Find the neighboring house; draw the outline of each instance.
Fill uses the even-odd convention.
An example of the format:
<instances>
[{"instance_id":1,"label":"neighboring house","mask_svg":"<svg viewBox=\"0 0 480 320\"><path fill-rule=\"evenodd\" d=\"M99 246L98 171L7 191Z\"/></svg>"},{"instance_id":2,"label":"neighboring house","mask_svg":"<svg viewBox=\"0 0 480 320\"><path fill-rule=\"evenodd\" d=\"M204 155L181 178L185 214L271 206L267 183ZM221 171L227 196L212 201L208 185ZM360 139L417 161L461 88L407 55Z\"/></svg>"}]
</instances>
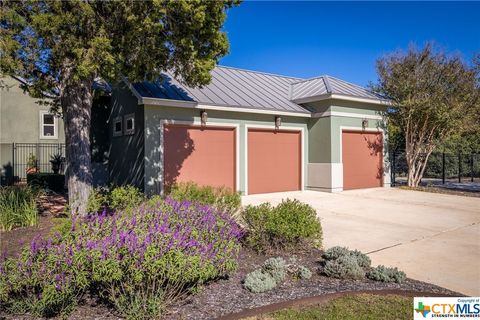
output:
<instances>
[{"instance_id":1,"label":"neighboring house","mask_svg":"<svg viewBox=\"0 0 480 320\"><path fill-rule=\"evenodd\" d=\"M350 189L390 186L384 114L389 102L359 86L328 76L303 79L219 66L212 71L212 82L202 88L188 88L167 72L162 80L152 83L127 84L112 90L110 121L109 182L116 184L135 184L148 193L160 193L175 182L192 181L206 185L223 186L248 194L310 189L333 192Z\"/></svg>"},{"instance_id":2,"label":"neighboring house","mask_svg":"<svg viewBox=\"0 0 480 320\"><path fill-rule=\"evenodd\" d=\"M50 155L58 153L64 154L64 145L65 141L63 124L62 120L49 112L50 106L37 103L39 99L30 97L21 87L22 82L14 78L2 78L2 86L0 89L0 168L1 184L11 183L14 175L21 179L26 177L25 169L29 157L34 156L39 164L41 163L43 171L49 171L50 167L49 163ZM16 165L14 165L14 160L15 154L17 157ZM14 142L18 146L14 151ZM38 145L46 147L37 148Z\"/></svg>"},{"instance_id":3,"label":"neighboring house","mask_svg":"<svg viewBox=\"0 0 480 320\"><path fill-rule=\"evenodd\" d=\"M3 185L18 181L25 181L29 159L33 156L37 163L38 170L42 172L51 172L51 156L58 154L65 156L65 140L63 119L51 113L49 105L38 103L40 99L30 97L28 93L22 89L22 85L26 85L25 81L15 78L7 77L1 79L0 96L0 184ZM109 87L96 81L94 89L100 92L106 92L107 95L96 95L94 102L92 116L92 161L94 176L94 184L99 185L108 183L107 163L108 159L108 120L110 109Z\"/></svg>"}]
</instances>

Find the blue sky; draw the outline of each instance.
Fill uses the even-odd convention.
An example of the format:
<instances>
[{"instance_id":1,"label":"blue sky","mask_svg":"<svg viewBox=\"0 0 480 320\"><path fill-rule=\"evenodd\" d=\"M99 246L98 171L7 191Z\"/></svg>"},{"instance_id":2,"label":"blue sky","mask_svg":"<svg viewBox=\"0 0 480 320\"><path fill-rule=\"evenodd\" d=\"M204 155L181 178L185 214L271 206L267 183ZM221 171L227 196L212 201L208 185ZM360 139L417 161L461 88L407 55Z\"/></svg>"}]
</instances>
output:
<instances>
[{"instance_id":1,"label":"blue sky","mask_svg":"<svg viewBox=\"0 0 480 320\"><path fill-rule=\"evenodd\" d=\"M247 0L237 7L230 10L224 28L228 34L230 43L230 53L219 62L223 65L307 78L325 74L335 76L362 85L376 80L375 61L381 56L398 49L406 49L411 42L422 45L427 41L433 40L448 52L459 52L465 60L470 60L474 53L480 51L480 2L292 2L256 2Z\"/></svg>"}]
</instances>

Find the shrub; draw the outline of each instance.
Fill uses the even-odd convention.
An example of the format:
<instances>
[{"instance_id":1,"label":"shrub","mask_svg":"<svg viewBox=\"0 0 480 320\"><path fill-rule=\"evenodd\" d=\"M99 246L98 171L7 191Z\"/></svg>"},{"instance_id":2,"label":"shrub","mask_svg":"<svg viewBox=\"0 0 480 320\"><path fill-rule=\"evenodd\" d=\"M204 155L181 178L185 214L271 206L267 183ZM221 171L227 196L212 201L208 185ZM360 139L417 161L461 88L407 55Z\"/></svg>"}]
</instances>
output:
<instances>
[{"instance_id":1,"label":"shrub","mask_svg":"<svg viewBox=\"0 0 480 320\"><path fill-rule=\"evenodd\" d=\"M188 200L208 205L212 205L222 211L233 213L237 212L241 205L241 200L240 193L234 192L227 188L217 188L209 186L199 186L192 182L180 183L173 185L169 191L169 195L176 200Z\"/></svg>"},{"instance_id":2,"label":"shrub","mask_svg":"<svg viewBox=\"0 0 480 320\"><path fill-rule=\"evenodd\" d=\"M108 208L111 210L130 210L134 208L144 201L145 197L139 189L130 185L115 187L110 190L104 187L100 187L95 189L90 193L87 204L87 211L93 213L101 212L103 209Z\"/></svg>"},{"instance_id":3,"label":"shrub","mask_svg":"<svg viewBox=\"0 0 480 320\"><path fill-rule=\"evenodd\" d=\"M71 233L63 237L58 234L47 240L37 239L33 241L30 248L26 248L18 259L8 258L0 263L0 304L10 312L20 309L38 316L46 316L68 313L86 290L97 294L111 303L115 309L130 319L140 319L156 317L171 300L192 292L205 282L228 274L236 269L242 231L232 218L214 208L185 201L181 202L168 198L155 204L144 204L128 212L107 213L106 211L83 218L76 218L72 223Z\"/></svg>"},{"instance_id":4,"label":"shrub","mask_svg":"<svg viewBox=\"0 0 480 320\"><path fill-rule=\"evenodd\" d=\"M307 267L303 266L299 266L298 272L297 273L297 277L301 279L310 279L312 277L312 273Z\"/></svg>"},{"instance_id":5,"label":"shrub","mask_svg":"<svg viewBox=\"0 0 480 320\"><path fill-rule=\"evenodd\" d=\"M326 275L330 277L338 278L343 279L360 279L365 277L365 272L359 265L355 257L349 255L345 255L333 260L328 260L325 265L323 270Z\"/></svg>"},{"instance_id":6,"label":"shrub","mask_svg":"<svg viewBox=\"0 0 480 320\"><path fill-rule=\"evenodd\" d=\"M14 227L29 226L33 226L37 224L37 215L38 217L36 199L40 192L28 186L13 186L11 187L0 187L0 227L1 231L7 231L13 229Z\"/></svg>"},{"instance_id":7,"label":"shrub","mask_svg":"<svg viewBox=\"0 0 480 320\"><path fill-rule=\"evenodd\" d=\"M380 265L375 268L374 268L367 273L367 278L368 278L372 280L384 282L391 282L402 283L406 278L406 274L402 271L401 271L396 268L389 268L382 265Z\"/></svg>"},{"instance_id":8,"label":"shrub","mask_svg":"<svg viewBox=\"0 0 480 320\"><path fill-rule=\"evenodd\" d=\"M259 293L268 291L276 287L277 283L275 279L268 273L264 272L260 269L259 269L247 274L244 283L244 287L248 290L254 293Z\"/></svg>"},{"instance_id":9,"label":"shrub","mask_svg":"<svg viewBox=\"0 0 480 320\"><path fill-rule=\"evenodd\" d=\"M280 257L276 257L278 258L270 258L266 260L262 266L262 270L266 273L270 274L275 280L277 284L280 284L285 279L286 275L286 264L284 259Z\"/></svg>"},{"instance_id":10,"label":"shrub","mask_svg":"<svg viewBox=\"0 0 480 320\"><path fill-rule=\"evenodd\" d=\"M371 259L365 254L357 250L350 250L345 247L337 246L330 248L323 253L322 257L326 260L335 260L343 256L350 256L356 259L359 266L365 269L370 268L371 264Z\"/></svg>"},{"instance_id":11,"label":"shrub","mask_svg":"<svg viewBox=\"0 0 480 320\"><path fill-rule=\"evenodd\" d=\"M63 192L65 188L64 189L65 183L65 176L61 174L49 173L27 173L27 185L40 188L49 189L56 192Z\"/></svg>"},{"instance_id":12,"label":"shrub","mask_svg":"<svg viewBox=\"0 0 480 320\"><path fill-rule=\"evenodd\" d=\"M350 250L347 248L345 247L335 246L328 249L323 253L322 257L326 260L333 260L337 259L342 256L350 255Z\"/></svg>"},{"instance_id":13,"label":"shrub","mask_svg":"<svg viewBox=\"0 0 480 320\"><path fill-rule=\"evenodd\" d=\"M321 225L314 208L297 200L291 200L287 199L274 208L268 202L257 206L248 206L243 210L242 217L249 231L247 239L247 244L255 250L263 252L270 250L270 248L280 248L284 249L293 247L303 243L311 244L317 246L321 246L322 234Z\"/></svg>"}]
</instances>

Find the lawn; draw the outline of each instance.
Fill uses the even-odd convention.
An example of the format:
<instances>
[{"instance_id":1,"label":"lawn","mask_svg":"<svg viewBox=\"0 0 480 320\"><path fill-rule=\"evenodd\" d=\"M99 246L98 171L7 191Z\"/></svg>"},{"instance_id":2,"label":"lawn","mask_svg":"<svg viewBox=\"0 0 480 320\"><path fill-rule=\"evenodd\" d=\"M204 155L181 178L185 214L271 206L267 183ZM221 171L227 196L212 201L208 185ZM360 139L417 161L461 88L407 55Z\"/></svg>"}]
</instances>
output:
<instances>
[{"instance_id":1,"label":"lawn","mask_svg":"<svg viewBox=\"0 0 480 320\"><path fill-rule=\"evenodd\" d=\"M393 295L384 296L368 294L362 294L358 295L348 295L344 297L335 299L327 304L317 305L299 308L295 307L256 317L248 318L248 320L261 319L289 320L332 319L353 320L362 319L387 319L391 320L398 319L411 319L413 314L412 305L412 298Z\"/></svg>"}]
</instances>

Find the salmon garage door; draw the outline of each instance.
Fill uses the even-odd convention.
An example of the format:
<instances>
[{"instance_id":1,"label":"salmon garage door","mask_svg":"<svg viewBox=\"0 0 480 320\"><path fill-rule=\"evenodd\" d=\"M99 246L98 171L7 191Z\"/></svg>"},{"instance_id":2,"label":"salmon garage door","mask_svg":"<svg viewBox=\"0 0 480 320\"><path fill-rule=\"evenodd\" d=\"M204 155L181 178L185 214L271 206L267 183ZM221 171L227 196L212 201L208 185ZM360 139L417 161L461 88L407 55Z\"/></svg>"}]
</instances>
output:
<instances>
[{"instance_id":1,"label":"salmon garage door","mask_svg":"<svg viewBox=\"0 0 480 320\"><path fill-rule=\"evenodd\" d=\"M343 190L364 188L381 187L383 184L383 141L381 133L346 131L342 131L342 149L343 171Z\"/></svg>"},{"instance_id":2,"label":"salmon garage door","mask_svg":"<svg viewBox=\"0 0 480 320\"><path fill-rule=\"evenodd\" d=\"M301 134L297 131L281 131L248 129L248 194L301 190Z\"/></svg>"},{"instance_id":3,"label":"salmon garage door","mask_svg":"<svg viewBox=\"0 0 480 320\"><path fill-rule=\"evenodd\" d=\"M207 185L219 187L225 187L235 190L236 180L236 164L235 137L236 133L234 128L204 128L196 126L167 125L164 129L164 176L165 186L168 187L175 183L192 181L200 185Z\"/></svg>"}]
</instances>

